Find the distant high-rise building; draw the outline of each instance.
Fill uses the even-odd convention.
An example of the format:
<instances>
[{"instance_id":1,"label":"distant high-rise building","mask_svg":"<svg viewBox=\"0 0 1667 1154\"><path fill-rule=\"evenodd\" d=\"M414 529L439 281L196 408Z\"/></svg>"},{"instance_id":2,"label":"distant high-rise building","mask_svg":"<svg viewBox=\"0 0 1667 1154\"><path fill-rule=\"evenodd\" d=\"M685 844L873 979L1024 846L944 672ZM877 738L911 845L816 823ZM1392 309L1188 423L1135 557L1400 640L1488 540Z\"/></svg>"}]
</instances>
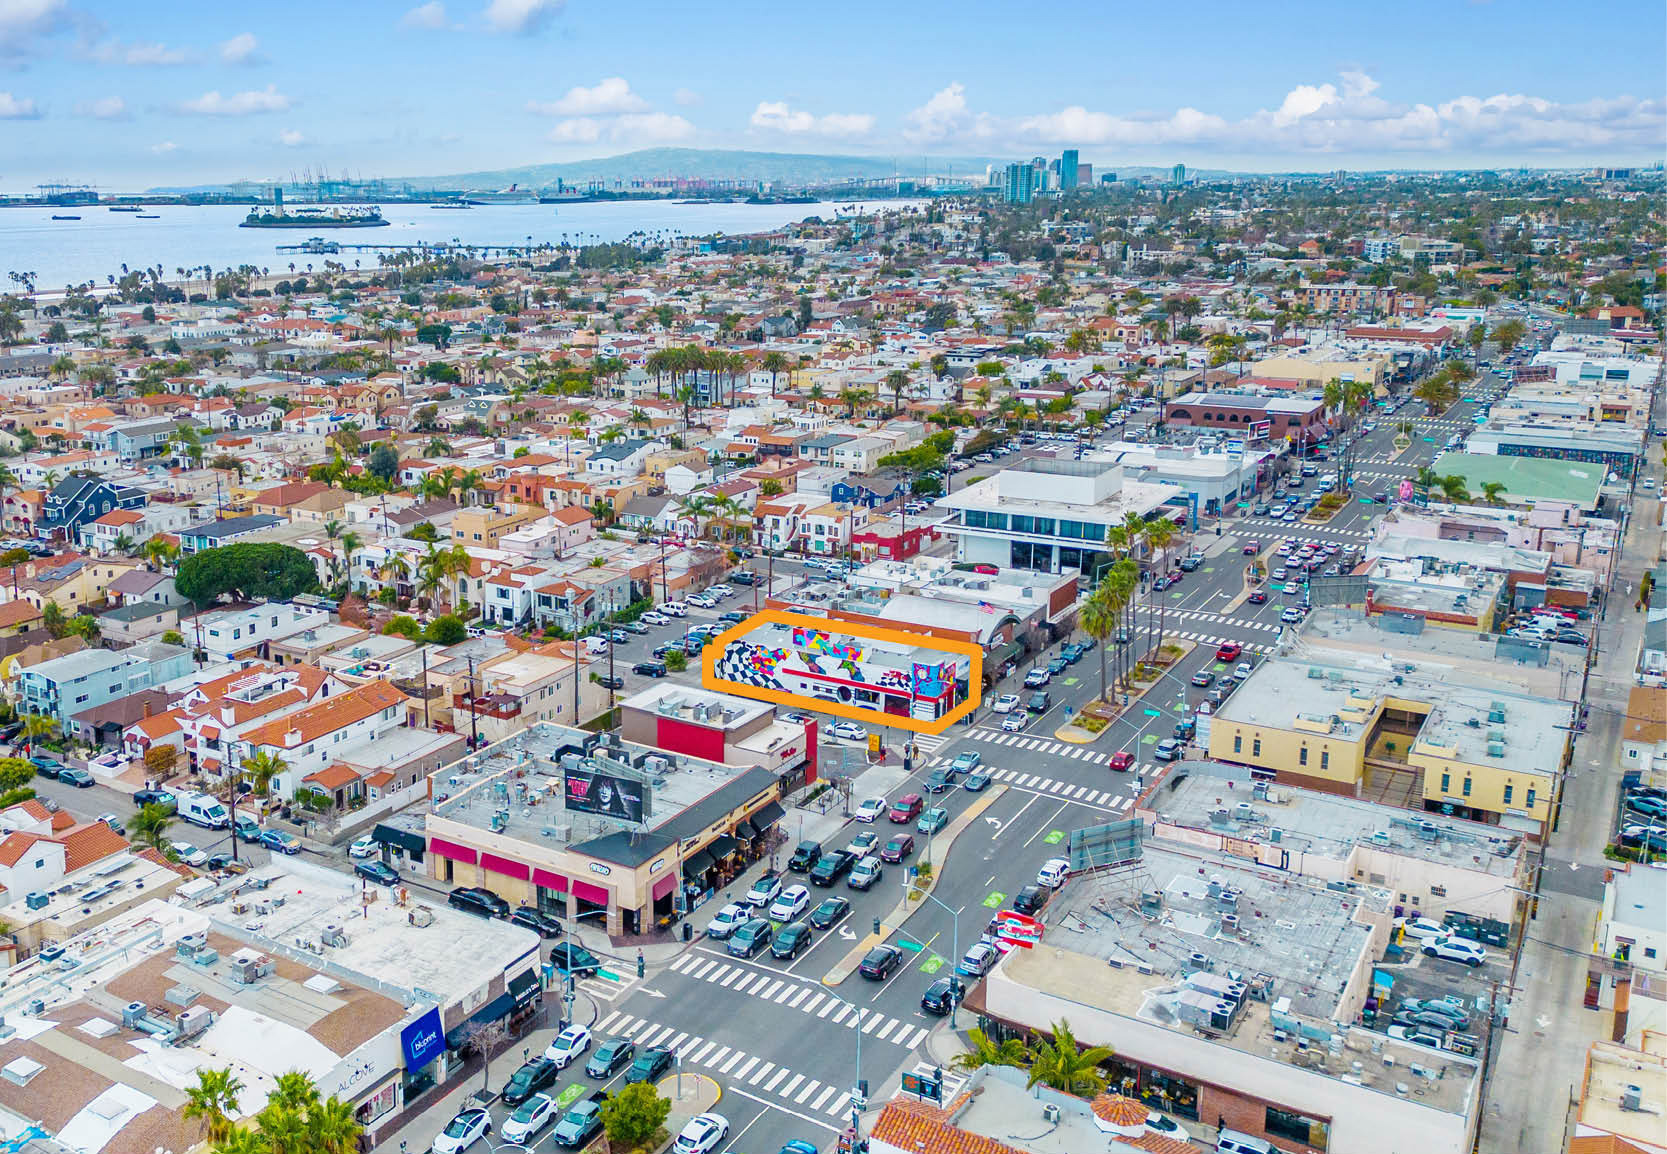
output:
<instances>
[{"instance_id":1,"label":"distant high-rise building","mask_svg":"<svg viewBox=\"0 0 1667 1154\"><path fill-rule=\"evenodd\" d=\"M1184 186L1186 182L1186 169L1184 164L1177 164L1173 166L1171 173L1171 183L1176 187Z\"/></svg>"},{"instance_id":2,"label":"distant high-rise building","mask_svg":"<svg viewBox=\"0 0 1667 1154\"><path fill-rule=\"evenodd\" d=\"M1031 202L1037 189L1038 181L1038 171L1035 165L1030 163L1016 163L1006 166L1003 185L1003 199L1008 204L1027 204Z\"/></svg>"},{"instance_id":3,"label":"distant high-rise building","mask_svg":"<svg viewBox=\"0 0 1667 1154\"><path fill-rule=\"evenodd\" d=\"M1099 181L1102 185L1109 185L1118 183L1118 178L1116 172L1108 172L1100 174Z\"/></svg>"},{"instance_id":4,"label":"distant high-rise building","mask_svg":"<svg viewBox=\"0 0 1667 1154\"><path fill-rule=\"evenodd\" d=\"M1079 151L1073 149L1063 151L1058 163L1061 190L1068 191L1075 189L1079 182Z\"/></svg>"},{"instance_id":5,"label":"distant high-rise building","mask_svg":"<svg viewBox=\"0 0 1667 1154\"><path fill-rule=\"evenodd\" d=\"M1087 163L1079 164L1078 171L1078 187L1091 187L1094 183L1094 177L1092 165Z\"/></svg>"}]
</instances>

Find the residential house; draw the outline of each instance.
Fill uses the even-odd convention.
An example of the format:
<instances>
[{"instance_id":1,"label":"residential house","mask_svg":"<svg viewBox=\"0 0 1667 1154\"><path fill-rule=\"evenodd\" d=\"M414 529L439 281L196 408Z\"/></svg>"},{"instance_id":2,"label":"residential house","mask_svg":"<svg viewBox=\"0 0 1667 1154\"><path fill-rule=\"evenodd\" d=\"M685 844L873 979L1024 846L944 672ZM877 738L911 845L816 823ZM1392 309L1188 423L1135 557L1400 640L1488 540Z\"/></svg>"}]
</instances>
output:
<instances>
[{"instance_id":1,"label":"residential house","mask_svg":"<svg viewBox=\"0 0 1667 1154\"><path fill-rule=\"evenodd\" d=\"M62 724L67 724L71 716L184 675L191 669L189 650L156 642L147 642L119 652L100 649L87 649L24 668L17 673L14 687L19 713L38 713L56 718Z\"/></svg>"},{"instance_id":2,"label":"residential house","mask_svg":"<svg viewBox=\"0 0 1667 1154\"><path fill-rule=\"evenodd\" d=\"M273 795L292 800L302 781L402 729L406 696L388 681L374 681L330 696L319 702L254 727L227 744L227 755L233 764L244 764L262 752L284 761L285 769L272 780ZM314 783L316 787L330 791L339 787Z\"/></svg>"},{"instance_id":3,"label":"residential house","mask_svg":"<svg viewBox=\"0 0 1667 1154\"><path fill-rule=\"evenodd\" d=\"M52 530L63 530L68 537L76 538L81 527L116 509L136 510L146 507L149 498L143 491L132 486L119 484L95 476L73 475L61 481L48 492L44 505L42 526Z\"/></svg>"},{"instance_id":4,"label":"residential house","mask_svg":"<svg viewBox=\"0 0 1667 1154\"><path fill-rule=\"evenodd\" d=\"M135 509L123 508L114 510L81 527L78 539L82 546L103 556L121 550L119 543L125 538L128 549L136 551L150 538L161 533L176 533L192 524L193 516L191 509L179 505L157 504Z\"/></svg>"},{"instance_id":5,"label":"residential house","mask_svg":"<svg viewBox=\"0 0 1667 1154\"><path fill-rule=\"evenodd\" d=\"M464 508L451 519L452 540L471 546L497 549L502 537L524 526L532 524L546 514L542 506L512 505L505 508Z\"/></svg>"},{"instance_id":6,"label":"residential house","mask_svg":"<svg viewBox=\"0 0 1667 1154\"><path fill-rule=\"evenodd\" d=\"M639 440L624 440L599 446L585 462L586 474L603 477L635 477L642 473L647 457L658 446L658 442Z\"/></svg>"},{"instance_id":7,"label":"residential house","mask_svg":"<svg viewBox=\"0 0 1667 1154\"><path fill-rule=\"evenodd\" d=\"M221 547L284 523L284 518L270 514L253 514L246 516L214 520L183 531L179 534L181 553L188 555L208 549Z\"/></svg>"},{"instance_id":8,"label":"residential house","mask_svg":"<svg viewBox=\"0 0 1667 1154\"><path fill-rule=\"evenodd\" d=\"M234 656L258 653L264 658L271 642L291 637L329 624L331 617L328 611L282 602L269 603L206 611L182 621L181 629L195 646L215 658L227 660Z\"/></svg>"}]
</instances>

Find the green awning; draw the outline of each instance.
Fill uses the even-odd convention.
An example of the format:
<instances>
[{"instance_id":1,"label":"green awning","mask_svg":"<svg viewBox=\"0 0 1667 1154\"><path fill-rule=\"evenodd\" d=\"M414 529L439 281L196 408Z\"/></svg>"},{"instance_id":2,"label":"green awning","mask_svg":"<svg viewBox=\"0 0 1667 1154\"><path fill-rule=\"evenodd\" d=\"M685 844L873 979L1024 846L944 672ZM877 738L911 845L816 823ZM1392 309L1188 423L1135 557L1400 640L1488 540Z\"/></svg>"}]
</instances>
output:
<instances>
[{"instance_id":1,"label":"green awning","mask_svg":"<svg viewBox=\"0 0 1667 1154\"><path fill-rule=\"evenodd\" d=\"M997 667L1009 661L1016 661L1024 655L1024 648L1022 643L1014 641L991 653L987 659L989 664L993 667Z\"/></svg>"}]
</instances>

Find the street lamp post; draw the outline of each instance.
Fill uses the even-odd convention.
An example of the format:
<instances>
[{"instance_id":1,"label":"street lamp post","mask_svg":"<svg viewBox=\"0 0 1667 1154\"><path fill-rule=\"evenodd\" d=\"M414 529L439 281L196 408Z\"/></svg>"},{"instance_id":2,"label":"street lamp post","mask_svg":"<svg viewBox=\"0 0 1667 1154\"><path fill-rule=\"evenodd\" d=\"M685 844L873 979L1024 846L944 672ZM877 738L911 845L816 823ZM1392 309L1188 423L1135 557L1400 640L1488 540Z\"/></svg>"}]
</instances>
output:
<instances>
[{"instance_id":1,"label":"street lamp post","mask_svg":"<svg viewBox=\"0 0 1667 1154\"><path fill-rule=\"evenodd\" d=\"M958 943L958 921L962 908L952 908L929 893L922 892L920 896L933 903L952 916L952 957L960 959ZM950 1006L949 1023L952 1030L956 1029L956 1012L959 1000L955 997L953 980L950 987Z\"/></svg>"}]
</instances>

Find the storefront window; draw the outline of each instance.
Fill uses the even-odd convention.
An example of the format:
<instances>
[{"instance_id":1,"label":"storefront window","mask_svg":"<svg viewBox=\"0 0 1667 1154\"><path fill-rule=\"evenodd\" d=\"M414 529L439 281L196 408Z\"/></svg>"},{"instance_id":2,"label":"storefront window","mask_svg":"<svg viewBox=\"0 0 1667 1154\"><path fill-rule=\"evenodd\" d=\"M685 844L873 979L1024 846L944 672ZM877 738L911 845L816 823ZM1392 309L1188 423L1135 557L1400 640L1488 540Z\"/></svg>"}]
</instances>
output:
<instances>
[{"instance_id":1,"label":"storefront window","mask_svg":"<svg viewBox=\"0 0 1667 1154\"><path fill-rule=\"evenodd\" d=\"M1109 1074L1108 1090L1134 1098L1154 1108L1190 1120L1198 1120L1198 1091L1196 1085L1178 1077L1112 1058L1104 1064Z\"/></svg>"},{"instance_id":2,"label":"storefront window","mask_svg":"<svg viewBox=\"0 0 1667 1154\"><path fill-rule=\"evenodd\" d=\"M1328 1149L1329 1139L1329 1123L1269 1106L1266 1110L1265 1130L1268 1134L1297 1141L1322 1150Z\"/></svg>"}]
</instances>

